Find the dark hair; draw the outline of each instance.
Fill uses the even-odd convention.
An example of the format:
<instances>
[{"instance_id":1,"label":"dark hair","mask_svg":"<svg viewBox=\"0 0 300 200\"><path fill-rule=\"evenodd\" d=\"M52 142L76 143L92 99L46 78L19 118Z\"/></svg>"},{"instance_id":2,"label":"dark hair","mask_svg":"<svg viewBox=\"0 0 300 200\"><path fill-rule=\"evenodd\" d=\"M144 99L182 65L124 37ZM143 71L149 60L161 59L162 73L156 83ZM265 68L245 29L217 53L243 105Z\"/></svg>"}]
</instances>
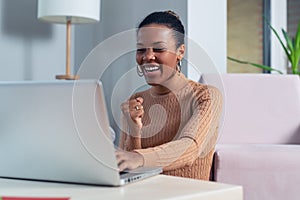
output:
<instances>
[{"instance_id":1,"label":"dark hair","mask_svg":"<svg viewBox=\"0 0 300 200\"><path fill-rule=\"evenodd\" d=\"M164 25L173 30L174 30L174 35L177 41L177 43L176 47L177 49L180 45L184 44L184 38L185 32L184 27L179 17L175 12L169 10L167 11L162 11L154 12L145 17L143 21L139 24L138 29L138 30L144 26L152 24L157 24Z\"/></svg>"}]
</instances>

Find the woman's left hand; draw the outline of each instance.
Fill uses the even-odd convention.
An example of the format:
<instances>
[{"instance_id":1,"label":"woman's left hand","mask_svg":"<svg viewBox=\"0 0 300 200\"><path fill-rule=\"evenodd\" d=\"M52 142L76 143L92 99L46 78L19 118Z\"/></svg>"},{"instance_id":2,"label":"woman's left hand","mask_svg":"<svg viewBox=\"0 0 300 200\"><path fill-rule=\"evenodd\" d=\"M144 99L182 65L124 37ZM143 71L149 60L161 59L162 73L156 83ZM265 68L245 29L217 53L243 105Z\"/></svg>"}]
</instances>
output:
<instances>
[{"instance_id":1,"label":"woman's left hand","mask_svg":"<svg viewBox=\"0 0 300 200\"><path fill-rule=\"evenodd\" d=\"M140 136L140 132L142 127L143 127L142 120L144 114L143 103L143 98L141 97L137 97L137 98L129 100L121 104L121 109L124 115L127 120L128 124L130 128L130 135L137 137Z\"/></svg>"},{"instance_id":2,"label":"woman's left hand","mask_svg":"<svg viewBox=\"0 0 300 200\"><path fill-rule=\"evenodd\" d=\"M129 170L137 168L143 166L144 160L142 155L136 152L120 151L116 151L116 155L118 166L120 171L124 171L125 169L129 169Z\"/></svg>"}]
</instances>

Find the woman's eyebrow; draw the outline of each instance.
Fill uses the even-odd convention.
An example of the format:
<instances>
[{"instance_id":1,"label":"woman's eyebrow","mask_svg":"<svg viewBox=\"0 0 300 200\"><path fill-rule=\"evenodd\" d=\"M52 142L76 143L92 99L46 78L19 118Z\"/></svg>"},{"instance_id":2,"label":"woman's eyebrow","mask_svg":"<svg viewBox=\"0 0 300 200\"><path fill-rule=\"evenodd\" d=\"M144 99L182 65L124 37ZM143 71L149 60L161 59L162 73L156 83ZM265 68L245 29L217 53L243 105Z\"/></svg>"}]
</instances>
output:
<instances>
[{"instance_id":1,"label":"woman's eyebrow","mask_svg":"<svg viewBox=\"0 0 300 200\"><path fill-rule=\"evenodd\" d=\"M160 41L152 43L152 45L165 44L167 43L163 41ZM144 46L144 44L142 43L138 43L135 45L140 46Z\"/></svg>"},{"instance_id":2,"label":"woman's eyebrow","mask_svg":"<svg viewBox=\"0 0 300 200\"><path fill-rule=\"evenodd\" d=\"M152 43L155 45L160 44L165 44L167 43L163 41L160 41Z\"/></svg>"}]
</instances>

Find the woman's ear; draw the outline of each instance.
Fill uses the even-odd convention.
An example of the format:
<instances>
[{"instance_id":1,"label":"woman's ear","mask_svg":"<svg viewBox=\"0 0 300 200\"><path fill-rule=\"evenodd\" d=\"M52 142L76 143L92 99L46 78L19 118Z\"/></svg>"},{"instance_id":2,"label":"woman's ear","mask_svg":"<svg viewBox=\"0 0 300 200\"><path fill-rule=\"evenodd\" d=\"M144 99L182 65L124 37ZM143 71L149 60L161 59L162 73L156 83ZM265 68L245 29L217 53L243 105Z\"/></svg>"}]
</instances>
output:
<instances>
[{"instance_id":1,"label":"woman's ear","mask_svg":"<svg viewBox=\"0 0 300 200\"><path fill-rule=\"evenodd\" d=\"M178 56L177 55L178 60L182 60L184 56L185 52L185 45L183 44L179 46L177 50L177 54Z\"/></svg>"}]
</instances>

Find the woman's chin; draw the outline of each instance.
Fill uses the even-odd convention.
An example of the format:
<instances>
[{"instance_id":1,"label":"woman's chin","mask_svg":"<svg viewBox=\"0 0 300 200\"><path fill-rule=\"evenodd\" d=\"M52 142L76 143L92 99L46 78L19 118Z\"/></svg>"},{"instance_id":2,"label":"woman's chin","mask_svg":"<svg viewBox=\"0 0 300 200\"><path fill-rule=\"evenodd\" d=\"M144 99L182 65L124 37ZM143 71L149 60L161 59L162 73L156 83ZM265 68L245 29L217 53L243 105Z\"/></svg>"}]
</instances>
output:
<instances>
[{"instance_id":1,"label":"woman's chin","mask_svg":"<svg viewBox=\"0 0 300 200\"><path fill-rule=\"evenodd\" d=\"M151 86L155 86L160 85L158 83L148 82L146 83Z\"/></svg>"},{"instance_id":2,"label":"woman's chin","mask_svg":"<svg viewBox=\"0 0 300 200\"><path fill-rule=\"evenodd\" d=\"M159 84L157 81L150 80L146 80L147 84L153 86L155 86Z\"/></svg>"},{"instance_id":3,"label":"woman's chin","mask_svg":"<svg viewBox=\"0 0 300 200\"><path fill-rule=\"evenodd\" d=\"M159 85L160 81L156 79L150 78L145 77L146 79L147 84L153 86Z\"/></svg>"}]
</instances>

